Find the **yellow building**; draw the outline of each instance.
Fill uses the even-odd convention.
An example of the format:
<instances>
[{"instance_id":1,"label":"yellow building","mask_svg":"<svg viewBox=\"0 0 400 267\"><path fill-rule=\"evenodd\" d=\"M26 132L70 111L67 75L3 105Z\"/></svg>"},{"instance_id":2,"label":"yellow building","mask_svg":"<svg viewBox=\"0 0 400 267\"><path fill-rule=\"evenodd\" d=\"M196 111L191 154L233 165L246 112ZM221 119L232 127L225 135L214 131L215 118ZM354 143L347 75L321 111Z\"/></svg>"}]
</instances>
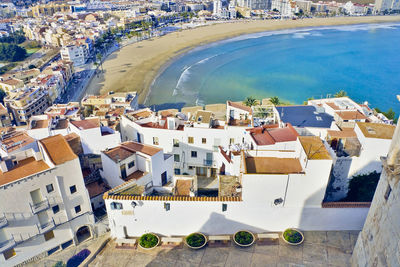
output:
<instances>
[{"instance_id":1,"label":"yellow building","mask_svg":"<svg viewBox=\"0 0 400 267\"><path fill-rule=\"evenodd\" d=\"M69 5L67 4L63 4L52 3L48 4L43 4L34 6L31 8L33 17L47 16L51 16L58 12L65 13L69 13L71 10Z\"/></svg>"}]
</instances>

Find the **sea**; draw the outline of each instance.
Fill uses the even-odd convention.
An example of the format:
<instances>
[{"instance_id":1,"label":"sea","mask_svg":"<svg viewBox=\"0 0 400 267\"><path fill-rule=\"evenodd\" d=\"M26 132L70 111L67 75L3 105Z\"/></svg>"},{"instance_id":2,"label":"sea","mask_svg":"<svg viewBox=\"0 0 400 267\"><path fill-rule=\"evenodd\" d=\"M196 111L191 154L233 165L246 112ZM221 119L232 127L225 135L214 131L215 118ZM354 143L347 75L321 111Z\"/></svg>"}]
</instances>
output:
<instances>
[{"instance_id":1,"label":"sea","mask_svg":"<svg viewBox=\"0 0 400 267\"><path fill-rule=\"evenodd\" d=\"M377 107L384 111L392 108L399 116L400 112L400 103L396 97L400 92L400 23L389 24L369 24L292 29L244 35L198 47L166 64L153 83L145 104L157 108L155 109L219 103L224 103L228 100L239 101L250 95L258 99L276 96L283 102L294 104L301 104L309 98L319 98L332 97L337 91L344 90L354 100L360 103L368 102L371 107Z\"/></svg>"}]
</instances>

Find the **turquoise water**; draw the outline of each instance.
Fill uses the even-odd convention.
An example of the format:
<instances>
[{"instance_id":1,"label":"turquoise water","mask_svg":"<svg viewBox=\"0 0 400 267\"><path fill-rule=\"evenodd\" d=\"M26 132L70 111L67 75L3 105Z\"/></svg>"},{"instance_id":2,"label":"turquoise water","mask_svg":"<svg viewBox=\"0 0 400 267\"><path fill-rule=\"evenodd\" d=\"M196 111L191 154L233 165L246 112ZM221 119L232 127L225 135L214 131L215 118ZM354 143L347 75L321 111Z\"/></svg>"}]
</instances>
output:
<instances>
[{"instance_id":1,"label":"turquoise water","mask_svg":"<svg viewBox=\"0 0 400 267\"><path fill-rule=\"evenodd\" d=\"M344 89L356 101L361 102L368 101L372 106L386 110L391 107L400 114L400 104L396 99L396 94L400 94L400 24L382 24L380 25L359 25L289 30L248 35L197 48L172 62L155 80L145 104L149 105L182 102L188 105L200 104L223 103L228 99L238 101L250 95L259 98L277 96L282 100L301 105L309 97L320 98Z\"/></svg>"}]
</instances>

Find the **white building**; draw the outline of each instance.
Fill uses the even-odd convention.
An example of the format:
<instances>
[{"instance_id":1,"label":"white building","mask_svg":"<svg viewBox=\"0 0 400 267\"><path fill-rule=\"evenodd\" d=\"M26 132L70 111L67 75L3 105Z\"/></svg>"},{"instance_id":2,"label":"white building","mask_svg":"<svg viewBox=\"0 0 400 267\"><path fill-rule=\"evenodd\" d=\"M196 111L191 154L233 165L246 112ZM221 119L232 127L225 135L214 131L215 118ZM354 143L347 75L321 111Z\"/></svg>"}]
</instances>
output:
<instances>
[{"instance_id":1,"label":"white building","mask_svg":"<svg viewBox=\"0 0 400 267\"><path fill-rule=\"evenodd\" d=\"M87 118L83 120L70 120L69 125L70 132L75 133L80 137L84 154L99 154L105 149L117 146L121 141L121 137L119 132L108 127L100 125L100 118Z\"/></svg>"},{"instance_id":2,"label":"white building","mask_svg":"<svg viewBox=\"0 0 400 267\"><path fill-rule=\"evenodd\" d=\"M170 182L173 174L173 159L172 155L164 154L162 149L148 145L144 145L133 141L121 143L119 146L101 152L101 157L103 169L101 172L102 177L106 180L111 187L115 187L120 185L127 181L134 180L139 185L147 188L159 186L163 186Z\"/></svg>"},{"instance_id":3,"label":"white building","mask_svg":"<svg viewBox=\"0 0 400 267\"><path fill-rule=\"evenodd\" d=\"M84 64L85 64L89 57L89 52L87 46L83 45L71 45L63 46L60 51L62 60L73 62L74 66L80 66Z\"/></svg>"},{"instance_id":4,"label":"white building","mask_svg":"<svg viewBox=\"0 0 400 267\"><path fill-rule=\"evenodd\" d=\"M374 9L376 13L378 13L390 11L396 11L400 10L400 1L398 0L376 0Z\"/></svg>"},{"instance_id":5,"label":"white building","mask_svg":"<svg viewBox=\"0 0 400 267\"><path fill-rule=\"evenodd\" d=\"M82 176L78 157L74 154L66 141L60 134L40 140L39 145L40 153L32 150L23 151L10 158L5 158L1 161L0 184L1 191L0 196L0 215L0 266L13 266L28 261L33 257L44 256L78 243L92 235L92 226L94 222L89 197Z\"/></svg>"}]
</instances>

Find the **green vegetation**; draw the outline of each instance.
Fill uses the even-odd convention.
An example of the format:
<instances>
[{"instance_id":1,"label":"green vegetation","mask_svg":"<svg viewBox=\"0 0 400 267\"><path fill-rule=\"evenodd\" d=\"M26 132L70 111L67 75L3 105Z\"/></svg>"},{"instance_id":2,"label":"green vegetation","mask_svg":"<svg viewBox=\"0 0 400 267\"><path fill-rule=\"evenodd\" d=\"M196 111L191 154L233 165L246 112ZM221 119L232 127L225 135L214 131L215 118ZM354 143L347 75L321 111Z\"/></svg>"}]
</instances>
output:
<instances>
[{"instance_id":1,"label":"green vegetation","mask_svg":"<svg viewBox=\"0 0 400 267\"><path fill-rule=\"evenodd\" d=\"M276 106L280 104L281 103L278 97L276 96L270 98L270 102Z\"/></svg>"},{"instance_id":2,"label":"green vegetation","mask_svg":"<svg viewBox=\"0 0 400 267\"><path fill-rule=\"evenodd\" d=\"M6 97L6 94L4 90L2 89L0 89L0 102L3 103L5 102L3 102L5 95Z\"/></svg>"},{"instance_id":3,"label":"green vegetation","mask_svg":"<svg viewBox=\"0 0 400 267\"><path fill-rule=\"evenodd\" d=\"M254 239L253 235L249 232L245 231L240 231L235 234L234 238L237 243L243 245L247 245L251 244L254 240Z\"/></svg>"},{"instance_id":4,"label":"green vegetation","mask_svg":"<svg viewBox=\"0 0 400 267\"><path fill-rule=\"evenodd\" d=\"M243 101L244 105L245 105L249 107L253 106L257 104L257 100L254 97L250 96L248 98L247 96L244 102Z\"/></svg>"},{"instance_id":5,"label":"green vegetation","mask_svg":"<svg viewBox=\"0 0 400 267\"><path fill-rule=\"evenodd\" d=\"M3 74L11 70L18 65L16 64L18 63L10 63L2 67L0 67L0 74Z\"/></svg>"},{"instance_id":6,"label":"green vegetation","mask_svg":"<svg viewBox=\"0 0 400 267\"><path fill-rule=\"evenodd\" d=\"M23 60L26 58L27 54L26 50L23 48L15 44L4 43L0 43L0 61L14 62Z\"/></svg>"},{"instance_id":7,"label":"green vegetation","mask_svg":"<svg viewBox=\"0 0 400 267\"><path fill-rule=\"evenodd\" d=\"M393 120L394 124L395 122L396 124L398 119L395 113L392 108L389 108L389 110L385 112L380 110L379 108L375 108L375 110L377 113L381 113L385 116L390 120Z\"/></svg>"},{"instance_id":8,"label":"green vegetation","mask_svg":"<svg viewBox=\"0 0 400 267\"><path fill-rule=\"evenodd\" d=\"M19 30L15 32L10 34L11 35L0 38L0 43L18 44L19 44L23 43L26 39L22 30Z\"/></svg>"},{"instance_id":9,"label":"green vegetation","mask_svg":"<svg viewBox=\"0 0 400 267\"><path fill-rule=\"evenodd\" d=\"M380 176L380 174L375 171L368 174L362 175L353 176L349 183L349 190L347 196L340 201L347 202L371 202L373 198Z\"/></svg>"},{"instance_id":10,"label":"green vegetation","mask_svg":"<svg viewBox=\"0 0 400 267\"><path fill-rule=\"evenodd\" d=\"M66 267L66 264L61 261L56 262L53 266L54 267Z\"/></svg>"},{"instance_id":11,"label":"green vegetation","mask_svg":"<svg viewBox=\"0 0 400 267\"><path fill-rule=\"evenodd\" d=\"M294 229L286 229L283 234L283 238L290 243L295 244L300 243L303 239L303 237L300 232Z\"/></svg>"},{"instance_id":12,"label":"green vegetation","mask_svg":"<svg viewBox=\"0 0 400 267\"><path fill-rule=\"evenodd\" d=\"M156 247L159 241L158 237L156 235L149 233L147 234L145 234L140 237L139 242L140 246L144 248L151 248Z\"/></svg>"},{"instance_id":13,"label":"green vegetation","mask_svg":"<svg viewBox=\"0 0 400 267\"><path fill-rule=\"evenodd\" d=\"M197 233L193 233L186 237L186 242L189 246L194 247L196 248L201 247L205 244L206 240L204 236L201 234Z\"/></svg>"},{"instance_id":14,"label":"green vegetation","mask_svg":"<svg viewBox=\"0 0 400 267\"><path fill-rule=\"evenodd\" d=\"M334 94L334 97L343 97L347 96L347 92L343 90L342 90L338 91L338 92Z\"/></svg>"}]
</instances>

